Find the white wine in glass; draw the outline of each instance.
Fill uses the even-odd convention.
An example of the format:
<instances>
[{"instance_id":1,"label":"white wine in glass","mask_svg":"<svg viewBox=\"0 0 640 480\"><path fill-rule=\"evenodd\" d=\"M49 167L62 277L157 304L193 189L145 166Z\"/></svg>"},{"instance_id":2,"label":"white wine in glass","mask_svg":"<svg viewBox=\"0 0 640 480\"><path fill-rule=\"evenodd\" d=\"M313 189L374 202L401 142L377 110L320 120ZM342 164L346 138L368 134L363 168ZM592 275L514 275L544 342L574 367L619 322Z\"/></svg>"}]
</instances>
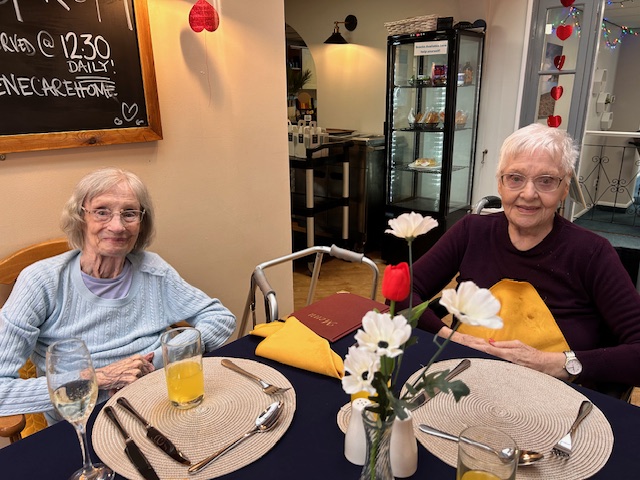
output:
<instances>
[{"instance_id":1,"label":"white wine in glass","mask_svg":"<svg viewBox=\"0 0 640 480\"><path fill-rule=\"evenodd\" d=\"M111 480L114 476L114 472L103 464L92 464L89 454L86 430L86 423L95 406L98 394L98 389L96 377L90 355L83 341L79 339L68 339L53 343L48 347L46 355L46 374L49 392L53 404L60 415L74 426L80 442L83 459L83 467L72 475L68 480Z\"/></svg>"}]
</instances>

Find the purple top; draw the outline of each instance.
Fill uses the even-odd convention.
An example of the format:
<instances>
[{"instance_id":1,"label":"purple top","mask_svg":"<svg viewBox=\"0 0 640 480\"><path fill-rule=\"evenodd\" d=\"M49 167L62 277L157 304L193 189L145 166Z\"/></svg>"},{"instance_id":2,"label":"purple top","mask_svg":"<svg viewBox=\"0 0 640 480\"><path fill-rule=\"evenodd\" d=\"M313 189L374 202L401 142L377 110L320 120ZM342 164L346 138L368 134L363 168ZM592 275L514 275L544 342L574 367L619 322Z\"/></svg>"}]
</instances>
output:
<instances>
[{"instance_id":1,"label":"purple top","mask_svg":"<svg viewBox=\"0 0 640 480\"><path fill-rule=\"evenodd\" d=\"M488 215L467 215L444 234L440 240L414 264L414 305L432 297L441 291L459 271L458 282L473 280L481 288L489 288L504 278L529 282L534 286L553 315L567 342L583 365L583 371L577 381L594 389L596 383L613 382L628 385L640 385L640 297L614 249L607 239L570 222L559 215L555 216L553 229L541 243L527 251L519 251L512 245L508 233L508 223L504 212ZM419 320L419 327L435 333L444 325L432 310L428 309ZM408 307L408 299L398 307Z\"/></svg>"}]
</instances>

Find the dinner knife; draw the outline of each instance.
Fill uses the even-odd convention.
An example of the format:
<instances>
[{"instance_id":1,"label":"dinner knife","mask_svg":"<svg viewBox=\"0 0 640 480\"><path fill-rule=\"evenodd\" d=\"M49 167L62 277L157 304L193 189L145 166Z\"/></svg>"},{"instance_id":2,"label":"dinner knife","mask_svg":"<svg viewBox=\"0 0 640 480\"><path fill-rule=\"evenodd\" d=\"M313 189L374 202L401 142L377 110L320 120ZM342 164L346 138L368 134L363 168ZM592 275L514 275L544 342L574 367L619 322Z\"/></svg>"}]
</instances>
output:
<instances>
[{"instance_id":1,"label":"dinner knife","mask_svg":"<svg viewBox=\"0 0 640 480\"><path fill-rule=\"evenodd\" d=\"M134 441L125 429L121 424L115 412L112 407L106 406L103 410L107 416L116 426L124 438L125 440L125 452L130 460L145 480L160 480L155 471Z\"/></svg>"},{"instance_id":2,"label":"dinner knife","mask_svg":"<svg viewBox=\"0 0 640 480\"><path fill-rule=\"evenodd\" d=\"M414 410L423 405L432 399L438 394L440 393L440 389L435 389L433 396L430 397L424 390L409 403L411 403L410 410ZM445 378L448 382L449 381L456 376L465 370L469 368L470 364L470 359L464 359L454 368L453 368Z\"/></svg>"},{"instance_id":3,"label":"dinner knife","mask_svg":"<svg viewBox=\"0 0 640 480\"><path fill-rule=\"evenodd\" d=\"M141 422L145 428L147 437L160 449L169 456L180 463L189 466L191 465L191 461L161 432L155 427L150 424L131 404L125 397L119 397L116 401L118 404L134 416L137 420Z\"/></svg>"}]
</instances>

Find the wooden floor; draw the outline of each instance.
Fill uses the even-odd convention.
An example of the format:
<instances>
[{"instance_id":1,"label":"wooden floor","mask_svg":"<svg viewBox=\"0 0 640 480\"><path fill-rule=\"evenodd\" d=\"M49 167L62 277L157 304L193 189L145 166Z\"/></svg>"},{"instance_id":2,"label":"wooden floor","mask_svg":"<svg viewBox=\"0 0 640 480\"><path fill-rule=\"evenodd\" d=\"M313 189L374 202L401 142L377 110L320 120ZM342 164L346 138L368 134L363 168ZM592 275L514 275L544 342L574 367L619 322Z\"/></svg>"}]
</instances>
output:
<instances>
[{"instance_id":1,"label":"wooden floor","mask_svg":"<svg viewBox=\"0 0 640 480\"><path fill-rule=\"evenodd\" d=\"M329 257L323 263L314 298L316 300L333 294L340 291L346 291L366 297L370 296L372 285L372 276L370 267L362 264L356 264ZM294 308L298 309L306 305L306 301L311 278L307 264L296 264L293 277L294 289ZM380 289L380 284L386 265L380 258L379 254L374 252L366 254L377 264L380 271L380 279L377 290L376 300L384 302ZM630 403L640 407L640 388L635 388Z\"/></svg>"}]
</instances>

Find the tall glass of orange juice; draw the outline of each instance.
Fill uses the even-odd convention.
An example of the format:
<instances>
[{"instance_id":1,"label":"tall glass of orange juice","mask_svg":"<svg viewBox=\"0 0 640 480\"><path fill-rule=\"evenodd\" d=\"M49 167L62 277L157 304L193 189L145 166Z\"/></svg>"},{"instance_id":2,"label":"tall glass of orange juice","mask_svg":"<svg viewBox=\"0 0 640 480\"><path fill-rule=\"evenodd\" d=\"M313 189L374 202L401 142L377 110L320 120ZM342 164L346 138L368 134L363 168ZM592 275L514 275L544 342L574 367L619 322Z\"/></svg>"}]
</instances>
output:
<instances>
[{"instance_id":1,"label":"tall glass of orange juice","mask_svg":"<svg viewBox=\"0 0 640 480\"><path fill-rule=\"evenodd\" d=\"M200 404L204 397L204 379L202 363L202 347L200 331L191 327L182 327L169 330L161 335L161 340L165 373L169 399L173 406L182 409L192 408Z\"/></svg>"}]
</instances>

